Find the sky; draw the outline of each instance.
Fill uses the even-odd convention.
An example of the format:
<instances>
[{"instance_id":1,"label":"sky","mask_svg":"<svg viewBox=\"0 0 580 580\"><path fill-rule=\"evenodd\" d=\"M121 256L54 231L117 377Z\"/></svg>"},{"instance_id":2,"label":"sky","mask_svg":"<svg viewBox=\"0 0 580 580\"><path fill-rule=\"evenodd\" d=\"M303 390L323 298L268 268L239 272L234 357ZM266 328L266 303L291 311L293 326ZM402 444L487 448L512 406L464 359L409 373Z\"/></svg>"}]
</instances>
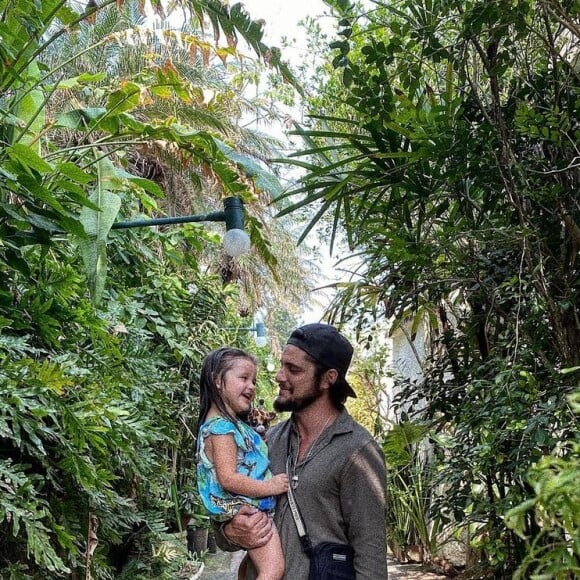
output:
<instances>
[{"instance_id":1,"label":"sky","mask_svg":"<svg viewBox=\"0 0 580 580\"><path fill-rule=\"evenodd\" d=\"M323 30L327 21L329 31L334 20L323 14L329 10L322 0L241 0L253 20L263 19L265 23L263 40L265 44L280 47L282 43L282 38L295 39L296 51L291 51L287 48L283 48L284 59L289 61L291 66L299 64L292 59L299 58L301 53L300 49L305 46L305 31L299 27L299 21L308 16L317 18ZM329 302L332 293L325 291L318 291L311 296L310 307L301 314L302 323L316 322L321 319L325 305ZM333 259L325 254L316 285L323 286L335 280L339 277L333 267ZM320 248L321 253L326 252L325 248Z\"/></svg>"},{"instance_id":2,"label":"sky","mask_svg":"<svg viewBox=\"0 0 580 580\"><path fill-rule=\"evenodd\" d=\"M299 59L304 57L304 50L306 46L306 32L299 26L299 22L308 16L316 18L322 29L331 33L335 21L328 15L329 9L322 0L240 0L251 18L255 20L263 19L265 21L263 42L267 45L280 47L283 52L283 59L289 63L291 68L297 68L299 64ZM322 287L341 278L333 266L335 260L328 255L328 249L319 245L319 241L315 239L315 234L310 234L312 239L308 244L318 247L322 258L318 264L317 278L314 282L314 287ZM301 313L299 323L317 322L321 320L325 308L330 302L333 292L325 289L311 293L309 306ZM291 49L287 46L283 46L283 38L287 38L296 49ZM277 137L281 137L279 128L271 127L272 134ZM261 125L260 130L267 130Z\"/></svg>"},{"instance_id":3,"label":"sky","mask_svg":"<svg viewBox=\"0 0 580 580\"><path fill-rule=\"evenodd\" d=\"M298 22L308 15L315 17L322 15L327 8L322 0L241 0L253 20L263 19L266 23L264 30L264 43L279 46L283 36L291 38L297 37L298 28Z\"/></svg>"}]
</instances>

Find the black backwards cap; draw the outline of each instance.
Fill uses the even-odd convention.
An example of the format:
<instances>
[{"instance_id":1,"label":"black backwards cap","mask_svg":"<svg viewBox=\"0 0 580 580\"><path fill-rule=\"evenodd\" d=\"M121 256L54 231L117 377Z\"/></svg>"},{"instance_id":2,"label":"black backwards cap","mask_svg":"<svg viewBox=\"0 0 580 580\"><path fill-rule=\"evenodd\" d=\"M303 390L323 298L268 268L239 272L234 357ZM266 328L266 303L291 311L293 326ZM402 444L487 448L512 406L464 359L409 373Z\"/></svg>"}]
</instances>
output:
<instances>
[{"instance_id":1,"label":"black backwards cap","mask_svg":"<svg viewBox=\"0 0 580 580\"><path fill-rule=\"evenodd\" d=\"M353 348L349 341L331 325L319 323L313 323L297 328L288 339L287 344L295 346L308 354L312 358L328 368L337 370L344 384L347 396L357 398L355 392L346 380L346 375L352 359Z\"/></svg>"}]
</instances>

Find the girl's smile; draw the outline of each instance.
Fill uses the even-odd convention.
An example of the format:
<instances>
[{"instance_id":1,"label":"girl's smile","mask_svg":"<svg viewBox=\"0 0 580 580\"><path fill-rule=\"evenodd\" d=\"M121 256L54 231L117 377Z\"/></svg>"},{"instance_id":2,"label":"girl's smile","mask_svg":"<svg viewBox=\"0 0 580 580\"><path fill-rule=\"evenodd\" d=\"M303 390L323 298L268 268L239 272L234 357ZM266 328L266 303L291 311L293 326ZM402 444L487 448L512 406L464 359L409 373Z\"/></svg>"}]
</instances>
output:
<instances>
[{"instance_id":1,"label":"girl's smile","mask_svg":"<svg viewBox=\"0 0 580 580\"><path fill-rule=\"evenodd\" d=\"M256 382L257 370L255 365L249 359L238 358L233 363L232 368L225 373L222 379L218 384L218 389L223 401L228 409L233 415L237 416L245 414L249 412L256 392Z\"/></svg>"}]
</instances>

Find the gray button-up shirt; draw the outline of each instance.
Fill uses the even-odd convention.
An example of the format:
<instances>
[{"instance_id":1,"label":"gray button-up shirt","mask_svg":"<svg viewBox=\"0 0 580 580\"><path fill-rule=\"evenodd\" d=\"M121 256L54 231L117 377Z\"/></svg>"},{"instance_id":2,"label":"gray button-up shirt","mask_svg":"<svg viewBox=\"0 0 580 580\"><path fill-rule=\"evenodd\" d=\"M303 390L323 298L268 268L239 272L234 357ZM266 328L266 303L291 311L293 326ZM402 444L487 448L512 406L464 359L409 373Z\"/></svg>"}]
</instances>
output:
<instances>
[{"instance_id":1,"label":"gray button-up shirt","mask_svg":"<svg viewBox=\"0 0 580 580\"><path fill-rule=\"evenodd\" d=\"M289 477L299 476L294 494L313 545L326 541L350 544L354 549L357 580L387 580L385 515L386 495L386 470L382 451L369 432L353 420L345 409L337 419L315 443L312 451L295 464L298 447L297 431L291 419L274 426L268 434L268 441L272 474L283 473L290 464ZM286 495L281 495L277 503L275 520L280 536L286 564L285 580L308 580L309 560L302 550L295 524ZM250 562L246 580L255 580L255 573Z\"/></svg>"}]
</instances>

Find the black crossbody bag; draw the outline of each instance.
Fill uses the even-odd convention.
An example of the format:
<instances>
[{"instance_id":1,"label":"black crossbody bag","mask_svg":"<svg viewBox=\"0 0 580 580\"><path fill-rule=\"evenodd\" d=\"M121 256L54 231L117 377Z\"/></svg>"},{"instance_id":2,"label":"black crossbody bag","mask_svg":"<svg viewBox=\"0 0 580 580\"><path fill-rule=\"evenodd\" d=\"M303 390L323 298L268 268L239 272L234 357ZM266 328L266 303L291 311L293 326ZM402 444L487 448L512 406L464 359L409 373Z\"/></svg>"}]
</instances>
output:
<instances>
[{"instance_id":1,"label":"black crossbody bag","mask_svg":"<svg viewBox=\"0 0 580 580\"><path fill-rule=\"evenodd\" d=\"M310 563L309 580L356 580L356 573L354 567L354 549L349 545L330 542L323 542L313 547L310 557Z\"/></svg>"},{"instance_id":2,"label":"black crossbody bag","mask_svg":"<svg viewBox=\"0 0 580 580\"><path fill-rule=\"evenodd\" d=\"M351 545L331 542L323 542L313 547L290 485L287 494L288 500L292 515L295 522L298 534L303 550L310 560L309 580L356 580L356 574L354 566L354 550Z\"/></svg>"}]
</instances>

